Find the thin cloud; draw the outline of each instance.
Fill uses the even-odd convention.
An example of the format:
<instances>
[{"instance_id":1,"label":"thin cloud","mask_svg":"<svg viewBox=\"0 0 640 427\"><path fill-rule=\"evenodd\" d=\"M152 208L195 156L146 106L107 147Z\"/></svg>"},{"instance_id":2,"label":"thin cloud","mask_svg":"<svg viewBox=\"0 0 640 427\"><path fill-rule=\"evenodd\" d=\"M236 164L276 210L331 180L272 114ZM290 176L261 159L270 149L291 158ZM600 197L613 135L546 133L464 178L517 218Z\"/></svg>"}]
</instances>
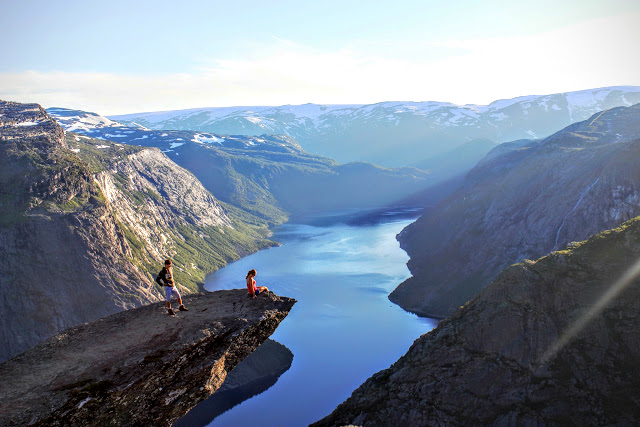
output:
<instances>
[{"instance_id":1,"label":"thin cloud","mask_svg":"<svg viewBox=\"0 0 640 427\"><path fill-rule=\"evenodd\" d=\"M96 73L40 72L8 73L0 74L0 98L25 102L37 102L47 106L62 106L89 110L107 114L214 106L299 104L308 102L323 103L372 103L390 100L403 101L446 101L462 104L471 103L486 104L496 99L531 94L542 94L614 85L640 85L640 77L636 71L640 65L640 58L634 54L634 42L640 38L634 24L640 17L637 13L585 22L553 31L520 37L473 40L451 40L433 44L452 51L433 57L419 55L402 57L365 54L352 47L334 51L322 51L287 40L275 38L268 43L260 45L245 57L215 59L195 73L169 74L150 76ZM424 41L416 41L415 50L424 49Z\"/></svg>"}]
</instances>

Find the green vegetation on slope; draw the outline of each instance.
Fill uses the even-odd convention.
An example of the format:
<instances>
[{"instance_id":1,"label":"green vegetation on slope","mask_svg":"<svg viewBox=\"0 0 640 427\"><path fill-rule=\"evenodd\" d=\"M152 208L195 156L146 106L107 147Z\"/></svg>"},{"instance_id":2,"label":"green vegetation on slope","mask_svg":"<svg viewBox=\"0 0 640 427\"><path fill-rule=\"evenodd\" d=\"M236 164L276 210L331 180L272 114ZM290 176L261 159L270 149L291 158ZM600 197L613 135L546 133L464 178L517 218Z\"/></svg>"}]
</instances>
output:
<instances>
[{"instance_id":1,"label":"green vegetation on slope","mask_svg":"<svg viewBox=\"0 0 640 427\"><path fill-rule=\"evenodd\" d=\"M165 236L166 243L156 243L162 247L163 256L170 258L174 261L177 282L193 292L200 290L206 275L243 256L274 244L266 238L269 234L266 221L243 210L227 204L222 204L223 209L231 219L233 227L201 226L173 214L168 220L174 225L152 230ZM157 188L133 186L130 176L118 170L118 163L128 161L129 156L141 153L145 148L132 146L84 137L67 133L67 144L89 167L93 174L108 172L115 186L136 209L146 209L149 205L171 210ZM139 224L131 225L116 209L117 224L124 236L131 250L133 257L132 261L142 271L147 271L152 281L161 267L163 259L157 259L156 251L149 247L152 243L136 233L135 227L147 225ZM172 170L168 169L162 174L170 174ZM94 196L104 198L100 192Z\"/></svg>"}]
</instances>

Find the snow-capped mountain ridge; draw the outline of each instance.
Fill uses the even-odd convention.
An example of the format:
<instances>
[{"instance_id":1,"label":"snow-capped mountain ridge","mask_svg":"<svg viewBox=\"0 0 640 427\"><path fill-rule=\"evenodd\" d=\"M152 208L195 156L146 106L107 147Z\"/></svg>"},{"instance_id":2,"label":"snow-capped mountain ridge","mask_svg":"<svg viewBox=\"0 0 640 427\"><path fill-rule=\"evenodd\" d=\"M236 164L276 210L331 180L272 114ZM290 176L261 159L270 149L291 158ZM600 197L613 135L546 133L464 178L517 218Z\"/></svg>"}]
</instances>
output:
<instances>
[{"instance_id":1,"label":"snow-capped mountain ridge","mask_svg":"<svg viewBox=\"0 0 640 427\"><path fill-rule=\"evenodd\" d=\"M640 102L640 87L619 86L546 95L529 95L506 100L498 100L486 105L458 105L448 102L414 102L392 101L373 104L330 104L326 105L314 104L270 106L216 107L110 116L110 119L125 123L133 123L157 130L189 130L219 134L253 135L280 134L291 136L307 151L331 157L341 162L368 161L387 166L405 166L449 151L467 141L480 138L493 140L498 143L527 138L540 138L545 137L577 121L583 120L597 112L619 106L629 106Z\"/></svg>"},{"instance_id":2,"label":"snow-capped mountain ridge","mask_svg":"<svg viewBox=\"0 0 640 427\"><path fill-rule=\"evenodd\" d=\"M300 146L289 138L281 138L270 140L253 136L240 136L234 137L220 135L208 132L190 131L170 131L166 132L154 130L136 124L130 125L111 120L96 113L57 107L47 108L48 113L68 132L73 132L99 139L138 145L147 145L158 146L166 153L170 153L188 141L203 144L215 144L228 148L246 148L264 145L275 147L289 147L300 150Z\"/></svg>"},{"instance_id":3,"label":"snow-capped mountain ridge","mask_svg":"<svg viewBox=\"0 0 640 427\"><path fill-rule=\"evenodd\" d=\"M54 107L47 110L49 113L55 116L57 121L64 127L66 131L74 132L81 131L87 131L98 128L125 127L125 125L94 113L90 113L82 111L64 108Z\"/></svg>"},{"instance_id":4,"label":"snow-capped mountain ridge","mask_svg":"<svg viewBox=\"0 0 640 427\"><path fill-rule=\"evenodd\" d=\"M436 109L444 107L467 110L469 115L505 108L517 103L539 101L545 101L556 95L564 95L574 106L586 106L592 103L590 94L596 94L601 101L612 91L632 92L636 93L640 92L640 87L634 86L615 86L609 87L547 95L528 95L507 99L496 100L486 105L474 104L457 104L449 102L429 101L387 101L371 104L288 104L280 106L243 106L194 108L182 110L169 110L154 112L144 112L109 116L114 120L129 122L133 117L144 117L145 122L154 123L159 123L169 119L186 118L205 112L210 116L211 120L235 115L239 113L245 114L259 114L290 113L299 118L316 119L325 114L335 114L339 115L352 113L360 109L371 111L379 107L390 108L398 107L397 113L413 112L425 114L429 113ZM628 106L634 103L627 101Z\"/></svg>"}]
</instances>

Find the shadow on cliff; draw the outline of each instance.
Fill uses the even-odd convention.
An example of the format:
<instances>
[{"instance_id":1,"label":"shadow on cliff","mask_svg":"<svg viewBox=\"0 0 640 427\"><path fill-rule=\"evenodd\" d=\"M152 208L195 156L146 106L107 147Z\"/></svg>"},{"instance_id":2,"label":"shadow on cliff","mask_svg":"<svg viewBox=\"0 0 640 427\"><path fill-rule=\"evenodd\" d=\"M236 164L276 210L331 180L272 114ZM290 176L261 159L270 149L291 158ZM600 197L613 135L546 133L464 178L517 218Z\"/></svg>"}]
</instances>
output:
<instances>
[{"instance_id":1,"label":"shadow on cliff","mask_svg":"<svg viewBox=\"0 0 640 427\"><path fill-rule=\"evenodd\" d=\"M271 339L267 340L228 374L223 384L215 393L195 407L173 425L175 427L198 427L207 425L220 415L241 403L267 390L276 383L280 376L290 368L293 360L293 354L287 347Z\"/></svg>"}]
</instances>

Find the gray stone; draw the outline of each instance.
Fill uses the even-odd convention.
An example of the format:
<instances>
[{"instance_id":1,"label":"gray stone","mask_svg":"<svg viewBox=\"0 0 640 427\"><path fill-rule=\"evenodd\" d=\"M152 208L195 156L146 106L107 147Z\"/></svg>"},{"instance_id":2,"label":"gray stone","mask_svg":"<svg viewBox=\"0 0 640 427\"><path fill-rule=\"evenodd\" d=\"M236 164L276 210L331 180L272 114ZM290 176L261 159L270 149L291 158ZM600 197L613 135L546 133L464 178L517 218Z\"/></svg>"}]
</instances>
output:
<instances>
[{"instance_id":1,"label":"gray stone","mask_svg":"<svg viewBox=\"0 0 640 427\"><path fill-rule=\"evenodd\" d=\"M35 424L40 425L143 425L168 426L220 387L229 371L268 338L288 313L296 300L265 293L254 299L248 298L245 290L230 290L184 296L184 301L189 310L170 317L163 302L118 313L91 323L72 328L0 365L0 426Z\"/></svg>"}]
</instances>

